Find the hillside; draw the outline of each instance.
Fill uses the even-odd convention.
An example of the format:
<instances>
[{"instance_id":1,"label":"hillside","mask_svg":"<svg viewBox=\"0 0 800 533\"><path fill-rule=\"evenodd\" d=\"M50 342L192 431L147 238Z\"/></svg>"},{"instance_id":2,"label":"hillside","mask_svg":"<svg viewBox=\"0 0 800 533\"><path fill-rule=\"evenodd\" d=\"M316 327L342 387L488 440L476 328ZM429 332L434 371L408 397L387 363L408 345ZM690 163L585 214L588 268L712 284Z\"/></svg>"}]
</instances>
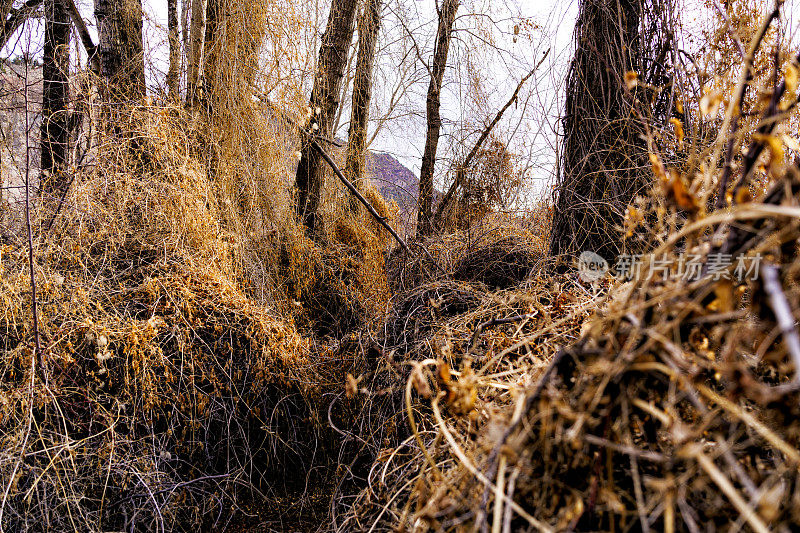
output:
<instances>
[{"instance_id":1,"label":"hillside","mask_svg":"<svg viewBox=\"0 0 800 533\"><path fill-rule=\"evenodd\" d=\"M416 175L409 169L403 165L393 156L387 153L370 151L367 157L367 167L370 178L383 197L387 200L396 202L402 213L410 213L415 210L419 187L419 181Z\"/></svg>"}]
</instances>

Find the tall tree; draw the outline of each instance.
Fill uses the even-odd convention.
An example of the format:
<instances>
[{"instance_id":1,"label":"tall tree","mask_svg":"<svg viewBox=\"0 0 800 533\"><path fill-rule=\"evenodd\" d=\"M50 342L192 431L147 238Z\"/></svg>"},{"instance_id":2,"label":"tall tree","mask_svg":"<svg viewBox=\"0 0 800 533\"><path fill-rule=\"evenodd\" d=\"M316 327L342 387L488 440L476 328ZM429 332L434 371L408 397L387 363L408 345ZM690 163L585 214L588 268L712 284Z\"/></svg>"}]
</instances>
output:
<instances>
[{"instance_id":1,"label":"tall tree","mask_svg":"<svg viewBox=\"0 0 800 533\"><path fill-rule=\"evenodd\" d=\"M667 119L662 115L670 112L662 101L672 102L669 90L643 94L656 86L670 86L665 68L672 32L664 21L664 12L671 8L668 0L582 0L574 35L576 49L567 79L565 109L563 120L564 140L560 173L554 195L554 214L550 251L553 256L571 256L586 250L594 251L610 261L624 248L619 228L623 225L626 208L636 195L650 184L647 168L647 145L642 139L646 124L638 117L645 116L654 124Z\"/></svg>"},{"instance_id":2,"label":"tall tree","mask_svg":"<svg viewBox=\"0 0 800 533\"><path fill-rule=\"evenodd\" d=\"M430 72L430 80L426 102L427 132L419 183L417 226L417 237L428 235L432 232L433 179L440 131L442 123L440 113L442 82L446 66L456 13L459 6L459 0L444 0L441 8L437 5L439 16L437 35Z\"/></svg>"},{"instance_id":3,"label":"tall tree","mask_svg":"<svg viewBox=\"0 0 800 533\"><path fill-rule=\"evenodd\" d=\"M45 24L43 59L43 79L41 141L41 164L42 178L41 189L44 194L57 193L65 186L66 181L63 177L67 162L68 146L69 61L70 15L66 0L46 0L44 4Z\"/></svg>"},{"instance_id":4,"label":"tall tree","mask_svg":"<svg viewBox=\"0 0 800 533\"><path fill-rule=\"evenodd\" d=\"M189 47L188 56L186 100L189 106L193 106L199 101L199 82L202 66L206 36L206 32L207 0L191 0L191 19L189 31Z\"/></svg>"},{"instance_id":5,"label":"tall tree","mask_svg":"<svg viewBox=\"0 0 800 533\"><path fill-rule=\"evenodd\" d=\"M333 0L325 32L322 37L316 73L310 100L311 118L310 129L323 138L328 138L332 134L331 128L339 103L340 88L354 30L354 22L358 4L358 0ZM313 233L316 227L323 180L323 162L320 155L310 143L304 142L296 175L297 202L296 207L298 219Z\"/></svg>"},{"instance_id":6,"label":"tall tree","mask_svg":"<svg viewBox=\"0 0 800 533\"><path fill-rule=\"evenodd\" d=\"M98 49L102 76L106 79L109 96L117 100L126 101L138 99L145 94L145 83L142 26L142 0L95 0L95 15L98 27L99 42Z\"/></svg>"},{"instance_id":7,"label":"tall tree","mask_svg":"<svg viewBox=\"0 0 800 533\"><path fill-rule=\"evenodd\" d=\"M167 6L168 14L168 31L169 53L169 66L166 81L170 97L175 101L179 101L179 80L180 58L179 24L178 21L178 0L168 0Z\"/></svg>"},{"instance_id":8,"label":"tall tree","mask_svg":"<svg viewBox=\"0 0 800 533\"><path fill-rule=\"evenodd\" d=\"M350 125L345 167L345 174L357 187L364 172L367 128L372 91L372 84L377 37L379 32L381 11L381 0L367 0L362 13L358 21L358 49L355 78L353 88ZM352 210L356 210L357 204L353 198L350 205Z\"/></svg>"}]
</instances>

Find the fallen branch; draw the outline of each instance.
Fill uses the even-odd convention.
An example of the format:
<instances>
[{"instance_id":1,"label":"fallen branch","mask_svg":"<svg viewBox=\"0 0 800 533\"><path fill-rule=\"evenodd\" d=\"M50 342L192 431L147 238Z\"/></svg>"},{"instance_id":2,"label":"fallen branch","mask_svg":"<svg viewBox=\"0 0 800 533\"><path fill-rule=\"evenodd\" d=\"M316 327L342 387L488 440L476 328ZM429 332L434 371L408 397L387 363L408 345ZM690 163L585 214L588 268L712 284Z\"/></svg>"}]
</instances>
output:
<instances>
[{"instance_id":1,"label":"fallen branch","mask_svg":"<svg viewBox=\"0 0 800 533\"><path fill-rule=\"evenodd\" d=\"M367 210L393 237L407 252L413 254L407 244L391 226L375 209L363 196L358 190L344 175L330 156L319 144L315 138L310 137L309 141L311 145L329 165L340 180L357 199L364 205Z\"/></svg>"},{"instance_id":2,"label":"fallen branch","mask_svg":"<svg viewBox=\"0 0 800 533\"><path fill-rule=\"evenodd\" d=\"M97 47L93 42L87 27L76 6L73 0L68 0L67 6L69 10L70 17L75 27L86 52L93 71L97 74L100 74L100 65L97 51Z\"/></svg>"}]
</instances>

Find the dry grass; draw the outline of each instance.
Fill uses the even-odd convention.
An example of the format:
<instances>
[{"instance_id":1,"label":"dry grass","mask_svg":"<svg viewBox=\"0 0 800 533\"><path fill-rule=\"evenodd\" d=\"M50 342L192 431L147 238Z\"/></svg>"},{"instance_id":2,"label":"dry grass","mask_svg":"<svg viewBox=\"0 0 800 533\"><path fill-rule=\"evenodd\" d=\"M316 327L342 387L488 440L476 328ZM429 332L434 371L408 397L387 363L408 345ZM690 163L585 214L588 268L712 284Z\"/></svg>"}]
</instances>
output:
<instances>
[{"instance_id":1,"label":"dry grass","mask_svg":"<svg viewBox=\"0 0 800 533\"><path fill-rule=\"evenodd\" d=\"M334 357L299 331L318 332L325 312L370 312L379 304L386 277L375 269L379 238L369 231L331 251L309 241L292 221L288 193L278 195L287 164L284 145L260 143L256 148L266 164L257 176L227 165L224 183L239 183L235 190L223 185L213 166L191 147L215 142L190 116L177 109L141 106L129 110L124 121L99 138L93 166L79 169L69 195L49 232L53 206L42 206L35 213L35 255L41 339L45 368L37 370L33 355L27 249L19 239L3 247L0 257L2 312L0 319L2 410L0 421L3 527L7 530L47 529L60 530L188 530L198 526L220 529L233 517L247 515L251 502L273 501L272 514L303 509L307 484L326 484L327 475L314 473L335 449L320 410L354 362ZM344 296L316 309L317 298L330 298L338 289ZM307 477L286 476L295 471L308 471Z\"/></svg>"},{"instance_id":2,"label":"dry grass","mask_svg":"<svg viewBox=\"0 0 800 533\"><path fill-rule=\"evenodd\" d=\"M668 169L661 163L679 156L650 153L655 186L629 210L624 230L653 249L661 264L676 267L684 253L762 256L763 275L751 282L673 279L659 272L633 281L583 282L573 270L555 274L546 253L551 212L543 207L528 222L494 217L459 232L416 244L414 257L387 251L392 242L364 212L352 213L345 193L327 183L321 237L312 242L294 221L290 191L296 139L276 115L248 95L255 80L243 80L234 73L258 54L253 38L266 30L267 11L248 12L237 2L210 63L222 81L194 113L163 104L115 109L113 128L99 115L91 161L77 169L68 197L53 220L54 201L35 209L33 251L40 310L38 331L33 331L26 243L13 234L0 250L0 474L2 493L0 524L7 530L213 530L261 522L264 529L302 528L339 531L682 530L720 529L795 530L800 522L797 330L800 168L785 164L772 142L782 130L766 129L749 144L756 158L737 161L741 188L730 191L733 207L706 212L725 165L711 157L727 139L695 148L696 159L714 163ZM796 108L796 92L765 107L763 126L782 123ZM397 211L369 188L364 193L388 219ZM289 116L304 114L289 90L280 104ZM757 179L772 187L752 201L746 192ZM39 369L32 347L38 333L45 367Z\"/></svg>"}]
</instances>

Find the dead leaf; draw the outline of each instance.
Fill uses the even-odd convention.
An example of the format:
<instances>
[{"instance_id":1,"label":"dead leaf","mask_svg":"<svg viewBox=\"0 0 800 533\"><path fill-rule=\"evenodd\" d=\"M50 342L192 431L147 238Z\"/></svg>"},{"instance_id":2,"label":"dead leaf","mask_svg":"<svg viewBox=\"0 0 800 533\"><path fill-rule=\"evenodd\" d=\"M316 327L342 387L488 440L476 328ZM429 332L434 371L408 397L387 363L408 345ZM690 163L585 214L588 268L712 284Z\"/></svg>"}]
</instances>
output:
<instances>
[{"instance_id":1,"label":"dead leaf","mask_svg":"<svg viewBox=\"0 0 800 533\"><path fill-rule=\"evenodd\" d=\"M785 153L782 140L774 135L767 135L758 133L754 133L752 136L753 141L765 144L769 151L770 155L770 159L768 168L772 169L783 162Z\"/></svg>"},{"instance_id":2,"label":"dead leaf","mask_svg":"<svg viewBox=\"0 0 800 533\"><path fill-rule=\"evenodd\" d=\"M638 84L638 74L634 71L627 71L624 76L625 83L628 90L633 90Z\"/></svg>"},{"instance_id":3,"label":"dead leaf","mask_svg":"<svg viewBox=\"0 0 800 533\"><path fill-rule=\"evenodd\" d=\"M680 146L682 147L685 135L682 123L679 119L675 118L671 118L669 122L673 125L675 135L677 139Z\"/></svg>"},{"instance_id":4,"label":"dead leaf","mask_svg":"<svg viewBox=\"0 0 800 533\"><path fill-rule=\"evenodd\" d=\"M705 94L700 101L700 109L703 116L709 116L717 113L722 100L721 93L716 91L712 91Z\"/></svg>"},{"instance_id":5,"label":"dead leaf","mask_svg":"<svg viewBox=\"0 0 800 533\"><path fill-rule=\"evenodd\" d=\"M675 203L681 210L688 211L693 213L699 210L699 204L697 200L688 189L684 179L677 171L671 170L672 179L670 185L669 191L671 192L671 196Z\"/></svg>"}]
</instances>

